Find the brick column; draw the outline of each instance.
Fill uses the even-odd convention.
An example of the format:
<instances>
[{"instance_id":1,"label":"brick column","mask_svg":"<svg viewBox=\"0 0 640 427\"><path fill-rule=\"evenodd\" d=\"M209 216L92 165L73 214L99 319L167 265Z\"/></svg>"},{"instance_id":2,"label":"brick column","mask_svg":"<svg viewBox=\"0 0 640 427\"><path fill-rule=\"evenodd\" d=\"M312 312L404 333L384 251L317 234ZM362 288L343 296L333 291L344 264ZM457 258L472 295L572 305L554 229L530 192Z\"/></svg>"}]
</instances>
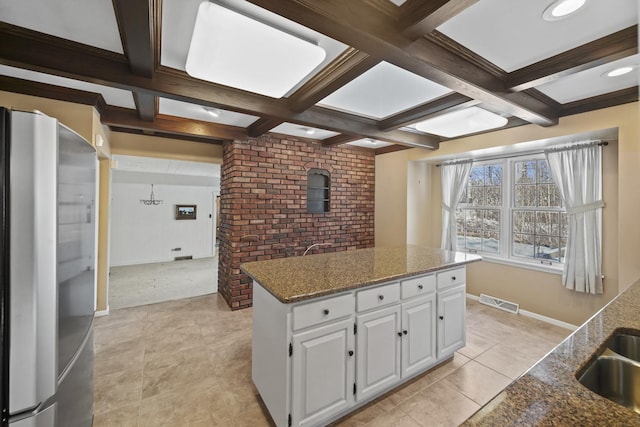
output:
<instances>
[{"instance_id":1,"label":"brick column","mask_svg":"<svg viewBox=\"0 0 640 427\"><path fill-rule=\"evenodd\" d=\"M218 290L233 310L252 306L252 281L240 271L240 265L245 262L300 255L313 243L328 243L329 245L316 248L312 253L340 251L374 246L374 200L375 160L373 151L349 146L325 147L307 140L267 133L259 138L225 143L223 147L223 162L221 174ZM307 171L312 168L325 169L331 173L330 211L323 214L310 214L306 212L306 195Z\"/></svg>"}]
</instances>

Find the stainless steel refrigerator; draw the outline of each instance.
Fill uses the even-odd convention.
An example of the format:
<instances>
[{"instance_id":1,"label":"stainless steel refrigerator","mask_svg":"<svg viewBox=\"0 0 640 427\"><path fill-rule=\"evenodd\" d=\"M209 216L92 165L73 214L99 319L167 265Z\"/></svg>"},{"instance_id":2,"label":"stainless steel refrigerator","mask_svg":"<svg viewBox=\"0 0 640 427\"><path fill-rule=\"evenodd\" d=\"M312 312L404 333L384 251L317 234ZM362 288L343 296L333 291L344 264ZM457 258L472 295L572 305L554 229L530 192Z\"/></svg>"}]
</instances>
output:
<instances>
[{"instance_id":1,"label":"stainless steel refrigerator","mask_svg":"<svg viewBox=\"0 0 640 427\"><path fill-rule=\"evenodd\" d=\"M84 139L52 118L37 112L24 112L0 108L0 213L2 224L0 244L0 271L1 289L0 302L1 356L0 365L2 426L23 427L60 427L91 426L93 415L93 330L96 252L96 154L94 148Z\"/></svg>"}]
</instances>

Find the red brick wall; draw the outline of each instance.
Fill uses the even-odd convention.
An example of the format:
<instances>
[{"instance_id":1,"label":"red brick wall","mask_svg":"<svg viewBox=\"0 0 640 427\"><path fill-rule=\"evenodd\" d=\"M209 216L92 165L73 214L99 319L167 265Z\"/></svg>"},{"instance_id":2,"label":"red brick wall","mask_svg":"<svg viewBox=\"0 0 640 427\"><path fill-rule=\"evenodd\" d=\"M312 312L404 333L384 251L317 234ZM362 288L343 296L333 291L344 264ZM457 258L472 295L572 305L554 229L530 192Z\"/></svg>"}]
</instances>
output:
<instances>
[{"instance_id":1,"label":"red brick wall","mask_svg":"<svg viewBox=\"0 0 640 427\"><path fill-rule=\"evenodd\" d=\"M240 265L245 262L300 255L313 243L328 243L332 245L315 248L310 253L350 250L374 246L374 201L375 159L372 151L348 146L326 147L297 138L268 133L254 140L226 142L223 148L223 162L221 174L218 290L233 310L252 306L252 281L240 271ZM306 209L307 170L317 168L328 170L331 176L330 199L330 212L322 214L307 214Z\"/></svg>"}]
</instances>

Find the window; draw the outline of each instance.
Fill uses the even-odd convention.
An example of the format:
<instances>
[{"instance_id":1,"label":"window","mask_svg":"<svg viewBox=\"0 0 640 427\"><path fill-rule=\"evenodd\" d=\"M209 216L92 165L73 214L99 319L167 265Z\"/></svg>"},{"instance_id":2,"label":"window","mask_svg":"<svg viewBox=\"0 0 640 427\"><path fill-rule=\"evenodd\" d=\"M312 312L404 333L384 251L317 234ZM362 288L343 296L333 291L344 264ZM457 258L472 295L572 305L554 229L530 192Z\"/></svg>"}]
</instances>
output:
<instances>
[{"instance_id":1,"label":"window","mask_svg":"<svg viewBox=\"0 0 640 427\"><path fill-rule=\"evenodd\" d=\"M330 187L330 177L328 171L321 169L310 169L307 174L307 213L324 213L329 212L329 207L330 201L329 197Z\"/></svg>"},{"instance_id":2,"label":"window","mask_svg":"<svg viewBox=\"0 0 640 427\"><path fill-rule=\"evenodd\" d=\"M552 180L548 164L544 156L538 155L499 160L492 160L475 163L471 170L468 182L456 212L457 228L457 248L462 251L479 252L488 257L533 263L540 265L551 265L564 262L564 248L566 247L567 225L566 215L558 189Z\"/></svg>"}]
</instances>

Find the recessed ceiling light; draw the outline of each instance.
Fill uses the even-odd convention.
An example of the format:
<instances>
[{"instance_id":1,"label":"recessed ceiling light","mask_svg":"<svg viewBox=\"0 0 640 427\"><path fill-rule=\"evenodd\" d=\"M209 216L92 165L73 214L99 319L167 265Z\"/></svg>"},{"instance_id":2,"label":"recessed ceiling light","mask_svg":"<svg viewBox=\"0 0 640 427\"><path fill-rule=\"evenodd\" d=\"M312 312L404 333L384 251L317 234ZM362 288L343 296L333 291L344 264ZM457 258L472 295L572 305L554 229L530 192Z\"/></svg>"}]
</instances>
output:
<instances>
[{"instance_id":1,"label":"recessed ceiling light","mask_svg":"<svg viewBox=\"0 0 640 427\"><path fill-rule=\"evenodd\" d=\"M207 107L203 107L206 112L210 115L217 118L218 117L221 115L221 110L220 110L216 108Z\"/></svg>"},{"instance_id":2,"label":"recessed ceiling light","mask_svg":"<svg viewBox=\"0 0 640 427\"><path fill-rule=\"evenodd\" d=\"M188 74L196 78L276 98L282 97L296 85L324 60L326 55L325 50L319 46L241 14L205 0L199 6L185 68Z\"/></svg>"},{"instance_id":3,"label":"recessed ceiling light","mask_svg":"<svg viewBox=\"0 0 640 427\"><path fill-rule=\"evenodd\" d=\"M586 0L556 0L551 4L547 7L543 13L543 19L547 21L552 21L562 19L577 11L586 4Z\"/></svg>"},{"instance_id":4,"label":"recessed ceiling light","mask_svg":"<svg viewBox=\"0 0 640 427\"><path fill-rule=\"evenodd\" d=\"M315 129L311 128L303 128L303 129L307 135L313 135L315 133Z\"/></svg>"},{"instance_id":5,"label":"recessed ceiling light","mask_svg":"<svg viewBox=\"0 0 640 427\"><path fill-rule=\"evenodd\" d=\"M631 66L624 66L616 68L607 72L603 74L603 76L610 77L615 77L624 75L630 73L636 67L629 65Z\"/></svg>"},{"instance_id":6,"label":"recessed ceiling light","mask_svg":"<svg viewBox=\"0 0 640 427\"><path fill-rule=\"evenodd\" d=\"M377 141L375 139L371 138L367 138L366 140L369 144L373 145L377 145Z\"/></svg>"},{"instance_id":7,"label":"recessed ceiling light","mask_svg":"<svg viewBox=\"0 0 640 427\"><path fill-rule=\"evenodd\" d=\"M420 122L415 125L416 129L421 131L446 137L453 137L501 127L507 124L508 119L493 113L477 107L471 107L466 109L446 114Z\"/></svg>"}]
</instances>

